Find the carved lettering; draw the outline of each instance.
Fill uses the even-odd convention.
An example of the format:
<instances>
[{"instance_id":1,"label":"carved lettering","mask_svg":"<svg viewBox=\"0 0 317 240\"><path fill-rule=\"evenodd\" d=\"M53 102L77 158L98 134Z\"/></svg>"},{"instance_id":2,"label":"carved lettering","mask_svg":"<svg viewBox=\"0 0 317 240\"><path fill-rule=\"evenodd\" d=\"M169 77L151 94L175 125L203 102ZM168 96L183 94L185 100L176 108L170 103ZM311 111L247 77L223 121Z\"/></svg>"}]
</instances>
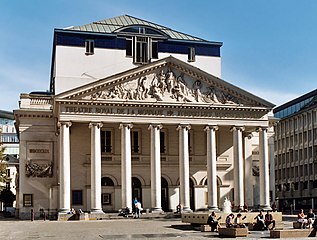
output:
<instances>
[{"instance_id":1,"label":"carved lettering","mask_svg":"<svg viewBox=\"0 0 317 240\"><path fill-rule=\"evenodd\" d=\"M49 153L49 149L29 149L29 152L32 153Z\"/></svg>"}]
</instances>

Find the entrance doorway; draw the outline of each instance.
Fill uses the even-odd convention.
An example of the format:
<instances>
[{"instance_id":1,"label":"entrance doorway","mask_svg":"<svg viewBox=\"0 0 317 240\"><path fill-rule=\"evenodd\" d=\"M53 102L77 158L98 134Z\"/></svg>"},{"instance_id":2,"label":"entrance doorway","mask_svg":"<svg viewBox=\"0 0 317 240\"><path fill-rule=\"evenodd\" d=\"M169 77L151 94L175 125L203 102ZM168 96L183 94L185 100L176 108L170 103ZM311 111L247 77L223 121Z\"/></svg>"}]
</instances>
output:
<instances>
[{"instance_id":1,"label":"entrance doorway","mask_svg":"<svg viewBox=\"0 0 317 240\"><path fill-rule=\"evenodd\" d=\"M136 177L132 177L132 195L133 199L131 199L132 202L135 198L136 197L139 202L142 203L142 188L141 181Z\"/></svg>"},{"instance_id":2,"label":"entrance doorway","mask_svg":"<svg viewBox=\"0 0 317 240\"><path fill-rule=\"evenodd\" d=\"M194 181L193 183L192 179L189 179L190 183L190 208L193 212L195 209L195 194Z\"/></svg>"},{"instance_id":3,"label":"entrance doorway","mask_svg":"<svg viewBox=\"0 0 317 240\"><path fill-rule=\"evenodd\" d=\"M169 203L168 199L169 201L168 190L168 183L166 179L162 177L161 180L161 201L162 209L164 212L168 212L169 210Z\"/></svg>"}]
</instances>

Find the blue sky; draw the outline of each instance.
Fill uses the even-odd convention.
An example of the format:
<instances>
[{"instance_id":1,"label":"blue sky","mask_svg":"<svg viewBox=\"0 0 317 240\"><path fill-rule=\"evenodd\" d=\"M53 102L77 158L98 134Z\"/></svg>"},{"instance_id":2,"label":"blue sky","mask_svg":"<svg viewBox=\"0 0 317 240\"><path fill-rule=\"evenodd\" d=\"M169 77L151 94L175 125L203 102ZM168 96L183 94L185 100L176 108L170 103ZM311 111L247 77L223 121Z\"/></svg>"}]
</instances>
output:
<instances>
[{"instance_id":1,"label":"blue sky","mask_svg":"<svg viewBox=\"0 0 317 240\"><path fill-rule=\"evenodd\" d=\"M0 29L1 33L0 42L0 109L11 111L18 108L19 94L39 90L48 90L52 52L53 29L82 25L92 22L121 15L127 14L160 24L182 32L209 40L224 42L221 49L222 61L222 78L227 81L275 104L279 105L317 88L317 0L291 0L183 0L162 0L158 1L140 0L78 0L74 1L66 0L0 0Z\"/></svg>"}]
</instances>

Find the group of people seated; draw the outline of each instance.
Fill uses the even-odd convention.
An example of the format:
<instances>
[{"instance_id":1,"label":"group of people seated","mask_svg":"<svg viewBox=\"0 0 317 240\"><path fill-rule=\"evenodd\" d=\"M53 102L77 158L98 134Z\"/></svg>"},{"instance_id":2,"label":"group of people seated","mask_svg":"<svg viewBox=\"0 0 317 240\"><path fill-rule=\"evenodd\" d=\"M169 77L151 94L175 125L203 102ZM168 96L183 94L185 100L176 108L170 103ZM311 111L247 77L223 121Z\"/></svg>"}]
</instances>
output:
<instances>
[{"instance_id":1,"label":"group of people seated","mask_svg":"<svg viewBox=\"0 0 317 240\"><path fill-rule=\"evenodd\" d=\"M272 230L275 228L276 222L270 210L267 211L265 215L264 214L263 210L260 210L259 214L254 218L256 221L254 228L258 230ZM302 228L313 228L317 229L317 219L315 222L315 215L312 209L310 209L306 217L303 209L302 208L298 214L298 217L297 222L301 223ZM245 228L246 226L242 221L242 214L238 213L236 217L233 213L230 213L226 218L225 223L227 228ZM207 222L208 225L210 225L212 231L218 231L218 227L220 226L218 221L220 218L217 219L216 213L212 212L209 216Z\"/></svg>"},{"instance_id":2,"label":"group of people seated","mask_svg":"<svg viewBox=\"0 0 317 240\"><path fill-rule=\"evenodd\" d=\"M310 228L314 227L314 229L316 224L317 226L317 222L315 220L315 215L312 209L309 210L306 217L303 209L300 209L300 212L298 214L297 222L301 223L301 228Z\"/></svg>"},{"instance_id":3,"label":"group of people seated","mask_svg":"<svg viewBox=\"0 0 317 240\"><path fill-rule=\"evenodd\" d=\"M260 213L255 217L256 221L255 228L259 230L269 230L267 229L273 230L275 228L275 224L276 224L275 220L272 215L270 210L269 209L265 215L264 215L262 210L260 210ZM269 227L272 223L272 227L270 229Z\"/></svg>"},{"instance_id":4,"label":"group of people seated","mask_svg":"<svg viewBox=\"0 0 317 240\"><path fill-rule=\"evenodd\" d=\"M256 218L256 229L261 230L265 230L270 228L269 227L272 223L272 227L270 229L274 229L275 227L275 218L274 220L272 213L271 215L271 211L267 211L267 212L264 216L263 211L260 211ZM232 213L230 213L226 218L225 223L227 228L246 228L246 226L243 222L242 214L238 213L236 216ZM220 218L217 219L216 213L212 212L209 216L207 222L208 225L210 225L212 231L218 231L218 227L220 226L218 221Z\"/></svg>"}]
</instances>

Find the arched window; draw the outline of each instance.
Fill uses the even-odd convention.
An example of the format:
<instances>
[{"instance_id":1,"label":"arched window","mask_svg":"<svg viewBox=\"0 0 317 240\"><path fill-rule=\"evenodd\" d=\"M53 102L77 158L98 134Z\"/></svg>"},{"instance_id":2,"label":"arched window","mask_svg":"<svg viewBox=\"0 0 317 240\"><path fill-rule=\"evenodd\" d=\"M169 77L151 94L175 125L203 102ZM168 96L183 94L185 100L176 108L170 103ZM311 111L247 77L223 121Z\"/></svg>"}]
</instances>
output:
<instances>
[{"instance_id":1,"label":"arched window","mask_svg":"<svg viewBox=\"0 0 317 240\"><path fill-rule=\"evenodd\" d=\"M114 186L114 183L111 178L107 177L103 177L101 180L101 185L104 186Z\"/></svg>"}]
</instances>

